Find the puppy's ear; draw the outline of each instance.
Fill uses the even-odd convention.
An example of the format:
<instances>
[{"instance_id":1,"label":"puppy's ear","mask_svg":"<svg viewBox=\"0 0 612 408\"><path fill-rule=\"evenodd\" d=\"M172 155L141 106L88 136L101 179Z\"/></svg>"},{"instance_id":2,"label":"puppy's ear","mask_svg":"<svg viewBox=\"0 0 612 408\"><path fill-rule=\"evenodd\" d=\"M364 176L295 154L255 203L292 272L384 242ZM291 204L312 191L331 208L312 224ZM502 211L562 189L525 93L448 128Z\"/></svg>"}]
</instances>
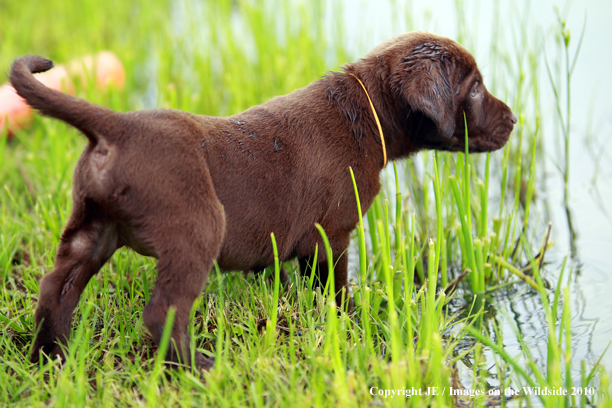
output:
<instances>
[{"instance_id":1,"label":"puppy's ear","mask_svg":"<svg viewBox=\"0 0 612 408\"><path fill-rule=\"evenodd\" d=\"M442 45L434 41L423 43L415 47L402 63L403 69L401 73L401 91L412 110L421 112L434 122L440 134L448 138L452 137L455 131L454 108L455 102L451 82L453 63L449 52L445 51Z\"/></svg>"}]
</instances>

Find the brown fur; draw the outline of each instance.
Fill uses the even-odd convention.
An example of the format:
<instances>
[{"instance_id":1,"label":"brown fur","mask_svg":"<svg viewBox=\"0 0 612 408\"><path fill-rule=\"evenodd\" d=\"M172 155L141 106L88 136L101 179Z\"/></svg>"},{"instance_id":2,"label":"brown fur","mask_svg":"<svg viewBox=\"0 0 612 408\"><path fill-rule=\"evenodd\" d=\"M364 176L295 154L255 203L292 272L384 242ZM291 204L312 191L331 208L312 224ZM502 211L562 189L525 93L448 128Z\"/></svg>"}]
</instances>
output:
<instances>
[{"instance_id":1,"label":"brown fur","mask_svg":"<svg viewBox=\"0 0 612 408\"><path fill-rule=\"evenodd\" d=\"M186 361L190 354L187 327L191 306L203 288L215 259L223 270L259 270L274 262L270 233L276 234L280 261L298 258L302 274L306 274L316 246L323 242L313 224L323 225L333 250L338 304L347 293L347 250L350 234L357 224L357 206L348 167L354 169L364 213L380 190L379 175L383 165L381 140L365 93L351 73L363 80L381 121L389 160L400 159L427 148L455 151L464 150L464 113L469 131L470 152L492 151L504 146L517 119L508 107L487 92L473 57L460 45L448 39L425 33L407 33L380 45L363 59L344 66L344 72L333 72L306 87L229 117L207 117L174 110L151 110L121 113L45 88L30 73L50 70L52 63L40 57L26 56L15 61L9 78L19 94L43 114L66 121L84 133L90 140L79 160L74 176L73 211L61 237L54 269L41 280L39 301L35 316L38 332L31 357L36 362L40 350L51 355L63 355L59 344L67 342L74 309L88 281L120 246L129 246L138 253L158 258L158 277L151 299L142 316L155 342L159 343L169 306L177 307L172 337L178 348L169 350L169 359ZM318 251L319 282L327 282L327 262L325 251ZM213 363L197 351L195 365L208 369Z\"/></svg>"}]
</instances>

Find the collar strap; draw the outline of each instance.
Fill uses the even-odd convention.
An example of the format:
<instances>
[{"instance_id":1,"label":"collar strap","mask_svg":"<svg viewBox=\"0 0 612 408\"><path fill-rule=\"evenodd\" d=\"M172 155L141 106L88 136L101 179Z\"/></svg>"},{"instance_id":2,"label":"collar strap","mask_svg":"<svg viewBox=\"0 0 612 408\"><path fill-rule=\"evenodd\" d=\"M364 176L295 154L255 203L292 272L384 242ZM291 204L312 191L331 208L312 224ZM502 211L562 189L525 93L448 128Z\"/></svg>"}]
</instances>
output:
<instances>
[{"instance_id":1,"label":"collar strap","mask_svg":"<svg viewBox=\"0 0 612 408\"><path fill-rule=\"evenodd\" d=\"M387 163L387 156L384 138L382 128L377 114L373 104L365 86L361 80L357 76L352 73L348 73L352 76L357 80L363 89L367 97L375 119L379 132L383 153L383 169Z\"/></svg>"}]
</instances>

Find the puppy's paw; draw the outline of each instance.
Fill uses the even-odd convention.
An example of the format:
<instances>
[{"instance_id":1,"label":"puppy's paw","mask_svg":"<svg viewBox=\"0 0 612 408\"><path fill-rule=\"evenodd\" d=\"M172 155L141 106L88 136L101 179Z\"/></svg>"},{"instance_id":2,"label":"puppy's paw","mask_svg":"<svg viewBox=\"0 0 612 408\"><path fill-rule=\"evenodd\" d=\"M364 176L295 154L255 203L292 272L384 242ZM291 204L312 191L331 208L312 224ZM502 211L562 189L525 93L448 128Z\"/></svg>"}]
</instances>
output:
<instances>
[{"instance_id":1,"label":"puppy's paw","mask_svg":"<svg viewBox=\"0 0 612 408\"><path fill-rule=\"evenodd\" d=\"M51 360L55 360L58 358L63 362L65 361L65 357L61 346L56 343L48 343L50 344L39 345L35 344L31 351L29 356L29 360L33 363L38 363L41 357L43 358L47 358Z\"/></svg>"},{"instance_id":2,"label":"puppy's paw","mask_svg":"<svg viewBox=\"0 0 612 408\"><path fill-rule=\"evenodd\" d=\"M353 297L351 296L345 304L347 314L351 315L354 311L355 313L355 305Z\"/></svg>"},{"instance_id":3,"label":"puppy's paw","mask_svg":"<svg viewBox=\"0 0 612 408\"><path fill-rule=\"evenodd\" d=\"M215 358L213 357L205 357L202 353L198 352L197 351L195 358L195 364L197 369L200 370L204 369L202 370L208 371L213 367L215 362Z\"/></svg>"}]
</instances>

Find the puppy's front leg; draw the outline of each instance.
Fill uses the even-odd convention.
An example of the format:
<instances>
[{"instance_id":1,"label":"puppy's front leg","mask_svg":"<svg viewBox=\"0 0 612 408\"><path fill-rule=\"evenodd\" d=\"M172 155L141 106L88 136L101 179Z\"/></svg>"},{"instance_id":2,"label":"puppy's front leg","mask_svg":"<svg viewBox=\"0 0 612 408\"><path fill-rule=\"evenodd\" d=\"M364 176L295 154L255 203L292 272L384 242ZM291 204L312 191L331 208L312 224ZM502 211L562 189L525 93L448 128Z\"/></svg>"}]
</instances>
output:
<instances>
[{"instance_id":1,"label":"puppy's front leg","mask_svg":"<svg viewBox=\"0 0 612 408\"><path fill-rule=\"evenodd\" d=\"M354 302L350 294L348 286L348 255L344 249L339 257L334 258L334 285L336 293L336 304L341 307L350 314L354 309ZM327 261L317 262L315 284L323 288L327 285L329 271ZM312 257L299 258L300 272L303 277L309 277L311 273Z\"/></svg>"}]
</instances>

